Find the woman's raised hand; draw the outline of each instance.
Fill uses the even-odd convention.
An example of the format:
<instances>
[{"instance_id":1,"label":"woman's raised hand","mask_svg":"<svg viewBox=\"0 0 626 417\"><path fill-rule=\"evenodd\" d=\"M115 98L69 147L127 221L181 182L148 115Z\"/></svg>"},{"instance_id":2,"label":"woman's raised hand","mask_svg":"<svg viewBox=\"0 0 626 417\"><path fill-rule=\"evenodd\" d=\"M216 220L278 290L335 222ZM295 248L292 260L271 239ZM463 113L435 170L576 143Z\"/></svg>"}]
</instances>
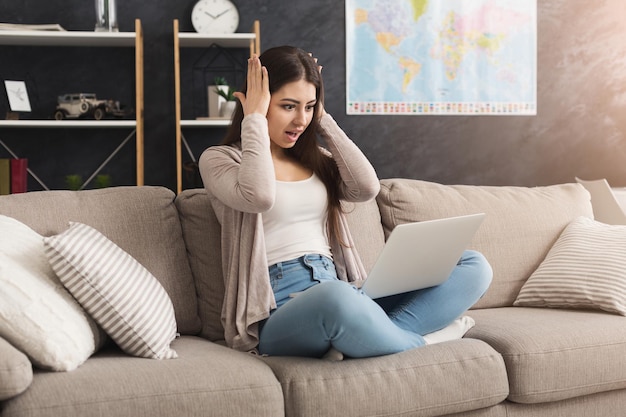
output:
<instances>
[{"instance_id":1,"label":"woman's raised hand","mask_svg":"<svg viewBox=\"0 0 626 417\"><path fill-rule=\"evenodd\" d=\"M270 98L268 73L266 68L262 65L257 55L253 55L248 61L247 86L247 90L245 93L239 92L234 93L235 96L242 104L244 115L248 115L254 113L258 113L266 116L269 108Z\"/></svg>"},{"instance_id":2,"label":"woman's raised hand","mask_svg":"<svg viewBox=\"0 0 626 417\"><path fill-rule=\"evenodd\" d=\"M314 57L312 53L309 53L309 56L313 58L316 65L320 74L320 77L323 68L322 66L318 64L318 58ZM320 115L325 115L326 113L323 103L320 103Z\"/></svg>"}]
</instances>

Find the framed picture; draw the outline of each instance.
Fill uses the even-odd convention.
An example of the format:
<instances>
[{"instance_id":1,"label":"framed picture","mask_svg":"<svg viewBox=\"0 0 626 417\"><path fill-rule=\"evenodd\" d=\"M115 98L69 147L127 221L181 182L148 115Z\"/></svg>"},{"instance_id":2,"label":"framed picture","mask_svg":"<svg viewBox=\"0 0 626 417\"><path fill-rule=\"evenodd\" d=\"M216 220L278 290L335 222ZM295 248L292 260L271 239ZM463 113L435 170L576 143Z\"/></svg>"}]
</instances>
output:
<instances>
[{"instance_id":1,"label":"framed picture","mask_svg":"<svg viewBox=\"0 0 626 417\"><path fill-rule=\"evenodd\" d=\"M11 111L16 112L31 112L31 107L25 82L21 81L5 80L4 82Z\"/></svg>"}]
</instances>

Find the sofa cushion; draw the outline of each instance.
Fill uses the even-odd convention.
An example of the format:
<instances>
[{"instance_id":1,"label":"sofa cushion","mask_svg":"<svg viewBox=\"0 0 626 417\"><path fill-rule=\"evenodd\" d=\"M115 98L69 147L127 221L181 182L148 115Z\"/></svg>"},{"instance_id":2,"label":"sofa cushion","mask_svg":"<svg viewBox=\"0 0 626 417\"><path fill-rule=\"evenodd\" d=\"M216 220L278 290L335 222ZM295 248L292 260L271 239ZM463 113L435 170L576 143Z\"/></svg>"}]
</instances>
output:
<instances>
[{"instance_id":1,"label":"sofa cushion","mask_svg":"<svg viewBox=\"0 0 626 417\"><path fill-rule=\"evenodd\" d=\"M533 188L506 186L446 185L410 179L390 179L381 181L381 191L377 198L386 235L398 224L402 223L483 212L488 216L470 244L470 248L483 253L493 267L494 275L490 288L483 298L476 304L475 308L511 306L524 282L539 265L562 231L571 221L579 216L593 217L589 193L580 184L566 184Z\"/></svg>"},{"instance_id":2,"label":"sofa cushion","mask_svg":"<svg viewBox=\"0 0 626 417\"><path fill-rule=\"evenodd\" d=\"M92 227L81 223L70 222L69 229L58 235L44 238L45 251L52 267L63 284L116 343L128 354L147 358L162 359L177 358L176 352L170 348L170 343L176 336L176 324L172 302L163 288L153 275L132 257Z\"/></svg>"},{"instance_id":3,"label":"sofa cushion","mask_svg":"<svg viewBox=\"0 0 626 417\"><path fill-rule=\"evenodd\" d=\"M397 354L365 359L349 359L338 362L309 358L281 357L269 357L263 358L273 370L282 385L285 398L286 415L303 417L310 416L344 416L439 415L464 412L497 404L507 397L508 391L507 377L502 359L499 354L486 344L478 340L465 339L414 349Z\"/></svg>"},{"instance_id":4,"label":"sofa cushion","mask_svg":"<svg viewBox=\"0 0 626 417\"><path fill-rule=\"evenodd\" d=\"M596 309L626 315L626 226L610 225L581 216L568 225L548 254L546 258L523 286L514 304L516 306L592 309Z\"/></svg>"},{"instance_id":5,"label":"sofa cushion","mask_svg":"<svg viewBox=\"0 0 626 417\"><path fill-rule=\"evenodd\" d=\"M53 371L71 371L80 365L102 345L106 337L96 324L63 286L52 269L44 252L43 237L22 223L10 217L0 215L0 335L26 354L36 366Z\"/></svg>"},{"instance_id":6,"label":"sofa cushion","mask_svg":"<svg viewBox=\"0 0 626 417\"><path fill-rule=\"evenodd\" d=\"M577 397L562 401L542 403L525 404L506 401L502 404L505 408L503 413L487 417L604 417L623 416L626 409L626 393L622 390L614 390L591 395ZM453 417L467 417L458 415Z\"/></svg>"},{"instance_id":7,"label":"sofa cushion","mask_svg":"<svg viewBox=\"0 0 626 417\"><path fill-rule=\"evenodd\" d=\"M184 336L173 341L173 347L179 354L179 359L168 361L154 361L129 356L116 349L104 350L91 357L84 365L70 373L54 373L36 372L33 384L26 392L3 403L2 415L27 415L31 417L56 416L70 417L101 416L131 417L144 416L263 416L272 417L284 415L283 398L280 385L269 367L253 355L239 352L193 336Z\"/></svg>"},{"instance_id":8,"label":"sofa cushion","mask_svg":"<svg viewBox=\"0 0 626 417\"><path fill-rule=\"evenodd\" d=\"M362 261L366 271L370 271L377 259L385 243L385 236L381 220L380 212L375 199L368 202L358 203L344 203L343 207L349 227L352 236L358 253Z\"/></svg>"},{"instance_id":9,"label":"sofa cushion","mask_svg":"<svg viewBox=\"0 0 626 417\"><path fill-rule=\"evenodd\" d=\"M31 384L33 377L33 373L31 364L26 355L14 347L4 339L0 337L0 401L13 397L25 391Z\"/></svg>"},{"instance_id":10,"label":"sofa cushion","mask_svg":"<svg viewBox=\"0 0 626 417\"><path fill-rule=\"evenodd\" d=\"M176 199L176 206L178 210L189 262L196 287L199 312L202 324L201 336L213 341L224 340L224 331L221 321L221 312L225 288L223 280L221 246L221 228L212 208L207 194L204 189L189 189L179 194Z\"/></svg>"},{"instance_id":11,"label":"sofa cushion","mask_svg":"<svg viewBox=\"0 0 626 417\"><path fill-rule=\"evenodd\" d=\"M221 228L211 206L210 201L204 189L192 189L184 191L177 196L176 201L190 264L197 289L199 310L202 321L202 336L214 341L224 340L224 331L221 322L221 311L224 293L223 275L221 265ZM345 204L344 208L353 238L357 249L367 270L371 269L384 243L384 234L376 201L354 204Z\"/></svg>"},{"instance_id":12,"label":"sofa cushion","mask_svg":"<svg viewBox=\"0 0 626 417\"><path fill-rule=\"evenodd\" d=\"M601 312L518 307L472 310L471 314L477 325L467 333L465 337L477 338L486 342L501 354L506 365L510 388L509 400L521 403L536 403L562 400L607 391L626 388L626 369L623 365L626 348L626 325L624 317Z\"/></svg>"},{"instance_id":13,"label":"sofa cushion","mask_svg":"<svg viewBox=\"0 0 626 417\"><path fill-rule=\"evenodd\" d=\"M60 233L66 229L69 221L79 222L90 225L101 232L133 257L154 275L164 287L173 302L179 332L183 334L196 334L200 329L200 324L193 280L186 255L178 214L173 203L175 196L173 192L166 187L114 187L96 190L78 191L47 191L8 195L0 197L0 213L15 218L29 226L41 235L48 236Z\"/></svg>"}]
</instances>

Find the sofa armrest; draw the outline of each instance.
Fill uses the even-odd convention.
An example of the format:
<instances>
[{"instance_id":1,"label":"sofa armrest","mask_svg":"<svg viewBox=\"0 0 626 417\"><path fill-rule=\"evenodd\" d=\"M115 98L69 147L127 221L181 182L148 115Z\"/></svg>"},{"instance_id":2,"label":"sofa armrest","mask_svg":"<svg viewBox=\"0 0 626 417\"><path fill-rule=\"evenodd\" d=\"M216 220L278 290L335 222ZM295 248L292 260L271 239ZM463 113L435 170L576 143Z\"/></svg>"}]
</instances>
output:
<instances>
[{"instance_id":1,"label":"sofa armrest","mask_svg":"<svg viewBox=\"0 0 626 417\"><path fill-rule=\"evenodd\" d=\"M33 372L31 363L27 356L0 336L0 401L11 398L25 391L30 385L33 379Z\"/></svg>"}]
</instances>

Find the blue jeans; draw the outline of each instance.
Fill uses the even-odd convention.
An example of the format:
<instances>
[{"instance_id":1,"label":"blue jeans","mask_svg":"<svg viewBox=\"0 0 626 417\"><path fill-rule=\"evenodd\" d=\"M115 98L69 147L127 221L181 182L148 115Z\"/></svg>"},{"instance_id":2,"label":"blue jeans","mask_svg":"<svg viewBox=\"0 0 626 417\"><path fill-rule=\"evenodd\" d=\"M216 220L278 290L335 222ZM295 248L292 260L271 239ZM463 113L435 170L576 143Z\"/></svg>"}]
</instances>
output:
<instances>
[{"instance_id":1,"label":"blue jeans","mask_svg":"<svg viewBox=\"0 0 626 417\"><path fill-rule=\"evenodd\" d=\"M439 286L373 300L349 283L338 280L332 260L320 255L309 255L270 266L270 278L278 307L261 326L259 350L262 354L286 356L320 357L332 347L352 358L369 357L396 353L424 345L423 335L443 328L462 315L485 293L491 283L492 271L488 262L480 253L466 250L448 280ZM289 294L304 291L291 299Z\"/></svg>"}]
</instances>

